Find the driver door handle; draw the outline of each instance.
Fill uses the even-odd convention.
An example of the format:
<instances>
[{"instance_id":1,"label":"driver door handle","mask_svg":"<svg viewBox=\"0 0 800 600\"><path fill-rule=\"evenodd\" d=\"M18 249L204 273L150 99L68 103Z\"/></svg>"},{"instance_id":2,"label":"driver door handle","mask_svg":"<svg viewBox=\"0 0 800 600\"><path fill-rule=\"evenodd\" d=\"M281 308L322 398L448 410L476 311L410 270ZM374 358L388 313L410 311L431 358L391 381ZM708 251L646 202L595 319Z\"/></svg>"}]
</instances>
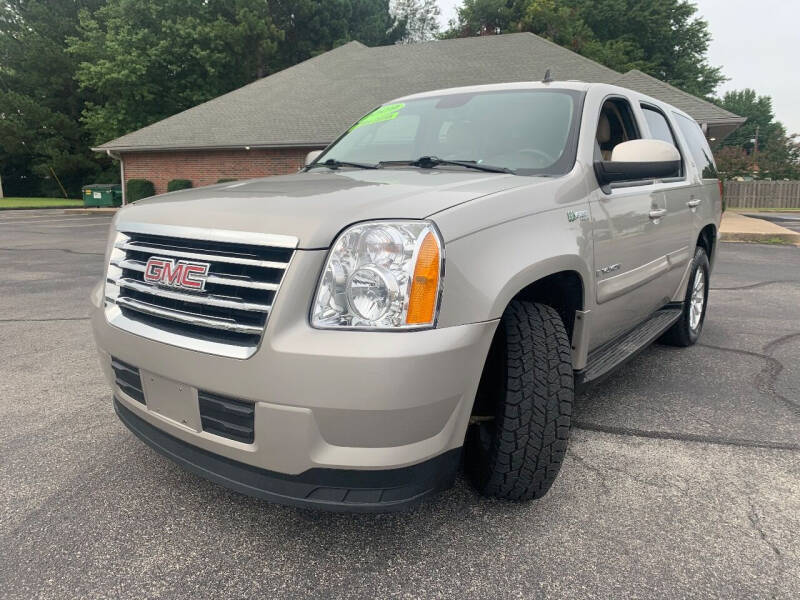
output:
<instances>
[{"instance_id":1,"label":"driver door handle","mask_svg":"<svg viewBox=\"0 0 800 600\"><path fill-rule=\"evenodd\" d=\"M667 209L663 208L658 208L660 209L652 209L649 213L649 217L652 219L659 219L663 217L667 214Z\"/></svg>"},{"instance_id":2,"label":"driver door handle","mask_svg":"<svg viewBox=\"0 0 800 600\"><path fill-rule=\"evenodd\" d=\"M693 208L697 207L702 201L702 198L696 198L688 201L686 204L688 207Z\"/></svg>"}]
</instances>

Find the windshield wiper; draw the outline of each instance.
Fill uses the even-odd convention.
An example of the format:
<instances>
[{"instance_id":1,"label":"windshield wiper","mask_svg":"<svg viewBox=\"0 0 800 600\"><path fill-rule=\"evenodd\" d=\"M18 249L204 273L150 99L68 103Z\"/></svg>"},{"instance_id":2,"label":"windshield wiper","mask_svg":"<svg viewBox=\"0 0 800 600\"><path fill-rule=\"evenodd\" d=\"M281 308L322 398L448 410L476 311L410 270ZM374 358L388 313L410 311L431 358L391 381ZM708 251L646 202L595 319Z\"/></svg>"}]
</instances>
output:
<instances>
[{"instance_id":1,"label":"windshield wiper","mask_svg":"<svg viewBox=\"0 0 800 600\"><path fill-rule=\"evenodd\" d=\"M435 156L424 156L414 160L405 160L381 161L378 165L403 164L423 168L432 168L441 165L454 165L489 172L513 174L514 170L504 167L489 165L470 160L451 160L441 159Z\"/></svg>"},{"instance_id":2,"label":"windshield wiper","mask_svg":"<svg viewBox=\"0 0 800 600\"><path fill-rule=\"evenodd\" d=\"M333 170L343 167L351 167L365 169L376 169L381 168L380 164L363 163L350 161L341 161L332 158L322 162L318 162L308 166L307 170L322 166L326 167Z\"/></svg>"}]
</instances>

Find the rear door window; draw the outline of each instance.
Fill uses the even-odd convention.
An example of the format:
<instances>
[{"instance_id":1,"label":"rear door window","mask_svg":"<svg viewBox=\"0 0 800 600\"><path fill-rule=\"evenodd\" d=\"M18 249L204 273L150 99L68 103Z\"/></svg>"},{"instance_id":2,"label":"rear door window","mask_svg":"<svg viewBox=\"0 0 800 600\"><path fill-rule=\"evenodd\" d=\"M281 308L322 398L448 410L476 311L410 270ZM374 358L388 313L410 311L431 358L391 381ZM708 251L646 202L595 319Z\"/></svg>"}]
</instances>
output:
<instances>
[{"instance_id":1,"label":"rear door window","mask_svg":"<svg viewBox=\"0 0 800 600\"><path fill-rule=\"evenodd\" d=\"M704 134L697 122L686 117L678 113L673 113L678 126L687 142L690 152L702 178L717 179L717 174L716 169L712 153Z\"/></svg>"},{"instance_id":2,"label":"rear door window","mask_svg":"<svg viewBox=\"0 0 800 600\"><path fill-rule=\"evenodd\" d=\"M652 138L664 141L672 144L678 146L665 116L659 111L648 106L642 106L644 116L648 124Z\"/></svg>"},{"instance_id":3,"label":"rear door window","mask_svg":"<svg viewBox=\"0 0 800 600\"><path fill-rule=\"evenodd\" d=\"M677 148L680 153L680 147L674 135L671 127L665 115L658 109L649 105L642 104L641 107L650 130L651 138L663 141L671 144ZM683 163L678 177L682 178L684 173Z\"/></svg>"}]
</instances>

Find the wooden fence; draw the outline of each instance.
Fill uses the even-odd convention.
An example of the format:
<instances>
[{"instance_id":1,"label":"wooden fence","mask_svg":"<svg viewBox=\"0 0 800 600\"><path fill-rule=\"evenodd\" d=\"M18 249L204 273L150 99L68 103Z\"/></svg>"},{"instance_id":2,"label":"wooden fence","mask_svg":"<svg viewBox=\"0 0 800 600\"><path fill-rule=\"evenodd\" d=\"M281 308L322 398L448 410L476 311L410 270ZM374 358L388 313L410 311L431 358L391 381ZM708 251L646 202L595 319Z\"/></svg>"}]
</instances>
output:
<instances>
[{"instance_id":1,"label":"wooden fence","mask_svg":"<svg viewBox=\"0 0 800 600\"><path fill-rule=\"evenodd\" d=\"M724 196L726 206L732 208L789 208L800 209L800 181L724 181Z\"/></svg>"}]
</instances>

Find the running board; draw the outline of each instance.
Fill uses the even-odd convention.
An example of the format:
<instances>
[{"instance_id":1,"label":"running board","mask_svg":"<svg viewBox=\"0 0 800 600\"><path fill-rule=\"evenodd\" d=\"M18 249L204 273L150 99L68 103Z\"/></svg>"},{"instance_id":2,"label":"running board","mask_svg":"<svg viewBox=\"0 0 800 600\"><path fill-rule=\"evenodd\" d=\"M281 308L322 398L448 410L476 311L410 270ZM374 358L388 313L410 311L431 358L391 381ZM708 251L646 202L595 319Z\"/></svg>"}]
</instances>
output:
<instances>
[{"instance_id":1,"label":"running board","mask_svg":"<svg viewBox=\"0 0 800 600\"><path fill-rule=\"evenodd\" d=\"M618 367L654 342L681 317L682 308L670 306L654 313L645 321L632 330L603 345L589 353L586 366L583 370L576 372L576 387L580 388L591 383L596 383L610 374Z\"/></svg>"}]
</instances>

